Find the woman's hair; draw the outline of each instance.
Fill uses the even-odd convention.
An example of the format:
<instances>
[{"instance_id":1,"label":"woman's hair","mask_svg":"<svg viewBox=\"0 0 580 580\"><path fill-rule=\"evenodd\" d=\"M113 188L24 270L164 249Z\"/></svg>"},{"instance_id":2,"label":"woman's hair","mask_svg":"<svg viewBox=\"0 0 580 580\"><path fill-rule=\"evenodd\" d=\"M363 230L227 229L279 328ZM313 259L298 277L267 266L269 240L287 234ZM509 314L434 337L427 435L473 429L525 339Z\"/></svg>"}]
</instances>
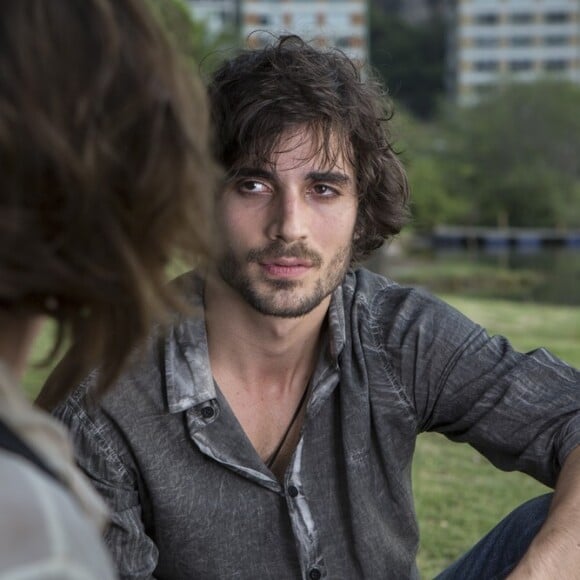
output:
<instances>
[{"instance_id":1,"label":"woman's hair","mask_svg":"<svg viewBox=\"0 0 580 580\"><path fill-rule=\"evenodd\" d=\"M332 149L337 137L341 145L341 151L353 165L357 181L359 208L353 243L353 261L363 260L389 237L399 232L408 217L408 184L405 172L392 147L387 126L392 114L390 104L380 83L371 78L361 79L360 69L339 50L317 50L296 36L284 36L275 44L259 50L242 51L237 57L222 65L214 74L209 90L215 136L214 147L217 157L231 174L240 163L251 161L267 165L280 144L280 138L290 131L306 127L316 142L315 153L322 152L331 163L338 153Z\"/></svg>"},{"instance_id":2,"label":"woman's hair","mask_svg":"<svg viewBox=\"0 0 580 580\"><path fill-rule=\"evenodd\" d=\"M45 407L53 406L95 363L100 365L100 388L105 388L117 376L132 349L169 310L183 305L174 291L167 285L166 266L176 255L191 260L209 250L208 215L218 173L208 147L209 119L204 88L173 50L141 0L1 0L0 13L0 310L23 315L49 314L57 320L59 341L68 336L71 351L46 386L39 402Z\"/></svg>"}]
</instances>

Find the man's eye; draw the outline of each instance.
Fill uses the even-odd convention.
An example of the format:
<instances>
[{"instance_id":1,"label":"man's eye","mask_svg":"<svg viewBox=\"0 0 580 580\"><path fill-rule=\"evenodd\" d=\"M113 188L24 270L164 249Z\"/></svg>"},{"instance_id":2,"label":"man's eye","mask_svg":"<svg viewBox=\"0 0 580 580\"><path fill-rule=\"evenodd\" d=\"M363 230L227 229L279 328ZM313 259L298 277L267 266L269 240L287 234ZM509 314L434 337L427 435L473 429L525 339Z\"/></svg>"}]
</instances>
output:
<instances>
[{"instance_id":1,"label":"man's eye","mask_svg":"<svg viewBox=\"0 0 580 580\"><path fill-rule=\"evenodd\" d=\"M269 188L265 184L259 181L251 180L246 180L238 183L238 188L241 192L254 194L269 193Z\"/></svg>"},{"instance_id":2,"label":"man's eye","mask_svg":"<svg viewBox=\"0 0 580 580\"><path fill-rule=\"evenodd\" d=\"M337 196L340 193L334 188L328 185L324 184L317 184L312 187L313 192L318 196L323 197Z\"/></svg>"}]
</instances>

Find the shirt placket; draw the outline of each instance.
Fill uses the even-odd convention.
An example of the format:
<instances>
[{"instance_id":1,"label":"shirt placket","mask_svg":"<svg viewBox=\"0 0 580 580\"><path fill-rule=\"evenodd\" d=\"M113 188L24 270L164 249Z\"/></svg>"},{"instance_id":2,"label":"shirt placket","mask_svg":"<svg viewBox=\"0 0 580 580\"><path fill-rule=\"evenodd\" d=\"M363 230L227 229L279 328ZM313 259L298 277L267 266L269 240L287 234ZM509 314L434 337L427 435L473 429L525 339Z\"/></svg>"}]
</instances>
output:
<instances>
[{"instance_id":1,"label":"shirt placket","mask_svg":"<svg viewBox=\"0 0 580 580\"><path fill-rule=\"evenodd\" d=\"M286 473L284 484L284 491L297 548L301 567L303 580L319 580L328 577L328 573L319 539L319 532L311 510L304 479L307 475L302 468L305 450L305 439L304 435L307 422L316 420L315 416L317 412L339 382L339 376L338 367L326 369L314 386L311 400L309 404L302 433Z\"/></svg>"}]
</instances>

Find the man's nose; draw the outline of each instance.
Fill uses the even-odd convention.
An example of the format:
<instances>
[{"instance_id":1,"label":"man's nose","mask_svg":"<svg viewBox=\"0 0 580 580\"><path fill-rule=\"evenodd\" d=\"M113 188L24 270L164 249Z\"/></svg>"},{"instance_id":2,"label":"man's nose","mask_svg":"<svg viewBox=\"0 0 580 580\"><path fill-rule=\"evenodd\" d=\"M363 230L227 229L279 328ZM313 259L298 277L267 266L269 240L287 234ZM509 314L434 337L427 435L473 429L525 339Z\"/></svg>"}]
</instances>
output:
<instances>
[{"instance_id":1,"label":"man's nose","mask_svg":"<svg viewBox=\"0 0 580 580\"><path fill-rule=\"evenodd\" d=\"M269 229L269 236L273 239L280 239L288 243L290 243L307 237L307 215L308 211L306 201L303 196L296 192L284 192L279 195L272 208L272 214Z\"/></svg>"}]
</instances>

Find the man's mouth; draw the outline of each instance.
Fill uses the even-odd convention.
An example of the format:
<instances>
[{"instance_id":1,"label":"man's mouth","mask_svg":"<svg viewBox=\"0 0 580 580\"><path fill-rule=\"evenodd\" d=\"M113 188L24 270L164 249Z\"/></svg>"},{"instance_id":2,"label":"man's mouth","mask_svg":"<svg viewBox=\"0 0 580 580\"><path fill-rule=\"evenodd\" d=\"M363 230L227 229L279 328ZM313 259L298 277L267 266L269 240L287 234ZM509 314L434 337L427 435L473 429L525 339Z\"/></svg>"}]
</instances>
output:
<instances>
[{"instance_id":1,"label":"man's mouth","mask_svg":"<svg viewBox=\"0 0 580 580\"><path fill-rule=\"evenodd\" d=\"M267 275L278 277L293 277L300 276L305 273L314 268L319 268L322 264L322 259L318 254L301 244L287 246L280 243L273 243L267 248L251 250L248 254L247 259L249 263L257 263Z\"/></svg>"},{"instance_id":2,"label":"man's mouth","mask_svg":"<svg viewBox=\"0 0 580 580\"><path fill-rule=\"evenodd\" d=\"M312 268L312 262L308 260L292 257L285 258L283 257L279 257L272 259L259 261L260 265L265 272L269 275L277 277L298 277L302 275Z\"/></svg>"}]
</instances>

